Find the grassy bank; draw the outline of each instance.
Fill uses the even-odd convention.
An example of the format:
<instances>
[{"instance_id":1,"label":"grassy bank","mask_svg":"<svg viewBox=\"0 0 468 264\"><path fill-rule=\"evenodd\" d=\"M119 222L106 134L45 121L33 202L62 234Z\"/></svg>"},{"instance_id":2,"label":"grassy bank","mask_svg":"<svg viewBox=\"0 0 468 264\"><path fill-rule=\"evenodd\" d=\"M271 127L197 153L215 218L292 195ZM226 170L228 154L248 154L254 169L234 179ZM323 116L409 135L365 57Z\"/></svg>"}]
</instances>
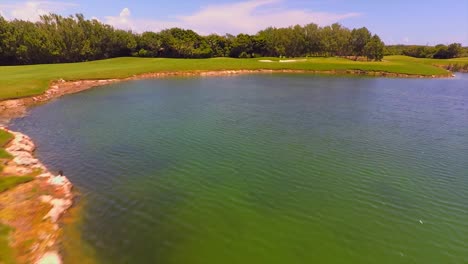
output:
<instances>
[{"instance_id":1,"label":"grassy bank","mask_svg":"<svg viewBox=\"0 0 468 264\"><path fill-rule=\"evenodd\" d=\"M59 79L70 80L93 79L124 78L139 74L155 72L193 71L200 70L204 71L227 70L247 70L266 69L279 70L283 69L298 70L325 71L335 70L339 71L352 70L374 71L418 75L433 75L446 74L445 70L433 66L431 61L426 59L416 59L403 56L388 56L381 62L366 62L354 61L341 58L310 58L303 61L284 63L279 63L277 58L271 58L272 62L261 62L257 59L240 59L224 58L202 59L176 59L154 58L119 58L81 63L19 66L6 66L0 67L0 100L23 97L41 94L47 89L50 82ZM468 57L463 59L468 63ZM449 63L450 59L445 61Z\"/></svg>"},{"instance_id":2,"label":"grassy bank","mask_svg":"<svg viewBox=\"0 0 468 264\"><path fill-rule=\"evenodd\" d=\"M34 178L30 176L26 176L18 177L14 176L12 177L0 177L0 193L1 193L7 190L11 189L20 184L28 182L33 180Z\"/></svg>"},{"instance_id":3,"label":"grassy bank","mask_svg":"<svg viewBox=\"0 0 468 264\"><path fill-rule=\"evenodd\" d=\"M12 264L15 263L14 258L14 254L12 250L9 246L9 242L8 238L9 234L12 230L10 227L3 225L0 222L0 263L8 264Z\"/></svg>"},{"instance_id":4,"label":"grassy bank","mask_svg":"<svg viewBox=\"0 0 468 264\"><path fill-rule=\"evenodd\" d=\"M11 158L11 155L4 150L3 147L5 145L13 138L13 135L2 130L0 130L0 160L3 159L7 159ZM0 161L0 174L1 172L1 167L2 163Z\"/></svg>"},{"instance_id":5,"label":"grassy bank","mask_svg":"<svg viewBox=\"0 0 468 264\"><path fill-rule=\"evenodd\" d=\"M9 236L11 228L7 226L0 223L0 263L11 264L9 263L14 263L13 252L9 245ZM11 180L6 180L1 175L3 168L3 161L12 157L3 149L4 145L8 143L13 137L10 133L0 130L0 193L7 189L8 189L14 186L14 183L11 182Z\"/></svg>"},{"instance_id":6,"label":"grassy bank","mask_svg":"<svg viewBox=\"0 0 468 264\"><path fill-rule=\"evenodd\" d=\"M391 56L385 57L385 58L395 62L412 63L419 63L427 65L444 66L450 65L453 64L459 64L461 65L468 64L468 57L457 58L451 59L442 59L420 58L416 58L407 56L399 55L398 56L394 55L396 56Z\"/></svg>"},{"instance_id":7,"label":"grassy bank","mask_svg":"<svg viewBox=\"0 0 468 264\"><path fill-rule=\"evenodd\" d=\"M30 176L21 177L11 176L6 176L2 175L3 167L4 162L9 161L12 157L4 148L7 143L13 138L13 135L5 131L0 130L0 193L13 188L18 185L22 183L28 182L33 180L34 178Z\"/></svg>"}]
</instances>

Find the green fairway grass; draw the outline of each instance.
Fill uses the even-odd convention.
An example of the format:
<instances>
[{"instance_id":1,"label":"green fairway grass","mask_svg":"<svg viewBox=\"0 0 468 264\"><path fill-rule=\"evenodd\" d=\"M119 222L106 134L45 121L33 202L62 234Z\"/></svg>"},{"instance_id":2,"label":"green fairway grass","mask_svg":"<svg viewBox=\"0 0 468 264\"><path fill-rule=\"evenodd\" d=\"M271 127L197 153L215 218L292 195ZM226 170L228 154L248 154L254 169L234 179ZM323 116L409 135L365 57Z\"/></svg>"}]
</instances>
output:
<instances>
[{"instance_id":1,"label":"green fairway grass","mask_svg":"<svg viewBox=\"0 0 468 264\"><path fill-rule=\"evenodd\" d=\"M129 57L79 63L38 65L16 66L0 66L0 100L25 97L43 93L48 87L51 81L60 79L69 80L96 79L124 78L139 74L154 72L165 72L186 71L245 70L266 69L279 70L283 69L298 70L325 71L335 70L339 71L352 70L374 71L418 75L432 75L447 74L446 70L434 66L431 64L452 63L456 62L463 63L468 63L468 58L449 60L441 60L419 59L402 56L388 56L381 62L364 62L332 57L328 58L309 58L304 61L285 63L280 63L277 58L234 59L230 58L195 59L140 58L133 58ZM270 63L258 61L267 59L274 60Z\"/></svg>"},{"instance_id":2,"label":"green fairway grass","mask_svg":"<svg viewBox=\"0 0 468 264\"><path fill-rule=\"evenodd\" d=\"M35 178L31 176L22 176L20 177L16 176L12 176L10 177L0 177L0 193L13 188L18 185L24 183L32 181Z\"/></svg>"},{"instance_id":3,"label":"green fairway grass","mask_svg":"<svg viewBox=\"0 0 468 264\"><path fill-rule=\"evenodd\" d=\"M8 235L12 230L11 228L7 226L0 223L0 263L9 264L11 264L15 263L12 250L9 245Z\"/></svg>"},{"instance_id":4,"label":"green fairway grass","mask_svg":"<svg viewBox=\"0 0 468 264\"><path fill-rule=\"evenodd\" d=\"M5 131L1 130L0 131L0 159L7 159L11 158L11 155L4 150L3 148L13 137L13 135ZM0 174L2 170L1 169L1 161L0 164Z\"/></svg>"},{"instance_id":5,"label":"green fairway grass","mask_svg":"<svg viewBox=\"0 0 468 264\"><path fill-rule=\"evenodd\" d=\"M384 60L388 60L390 61L404 63L419 63L429 65L442 65L459 64L461 65L468 64L468 57L457 58L451 59L441 59L421 58L417 58L406 56L400 55L396 55L394 56L388 56L384 58Z\"/></svg>"},{"instance_id":6,"label":"green fairway grass","mask_svg":"<svg viewBox=\"0 0 468 264\"><path fill-rule=\"evenodd\" d=\"M13 137L13 135L3 130L0 130L0 148L2 147L10 141Z\"/></svg>"}]
</instances>

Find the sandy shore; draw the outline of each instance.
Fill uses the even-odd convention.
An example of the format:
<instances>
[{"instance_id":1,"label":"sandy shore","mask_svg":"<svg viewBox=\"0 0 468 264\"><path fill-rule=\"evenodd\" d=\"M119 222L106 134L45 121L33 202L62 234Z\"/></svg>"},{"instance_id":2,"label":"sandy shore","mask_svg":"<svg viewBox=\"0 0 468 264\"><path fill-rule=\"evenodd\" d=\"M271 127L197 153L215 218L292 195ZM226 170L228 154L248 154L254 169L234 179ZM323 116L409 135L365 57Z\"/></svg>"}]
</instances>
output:
<instances>
[{"instance_id":1,"label":"sandy shore","mask_svg":"<svg viewBox=\"0 0 468 264\"><path fill-rule=\"evenodd\" d=\"M285 73L310 74L350 75L377 76L384 77L407 78L448 78L453 76L450 72L445 75L435 76L414 75L394 73L356 70L330 71L285 70L234 70L212 71L195 71L169 72L147 73L126 78L120 79L94 80L67 81L61 80L52 82L48 90L44 93L40 95L29 97L0 101L0 125L6 125L10 119L24 115L30 106L40 104L65 95L80 92L94 87L125 81L143 79L160 78L174 76L226 76L246 74L262 74Z\"/></svg>"},{"instance_id":2,"label":"sandy shore","mask_svg":"<svg viewBox=\"0 0 468 264\"><path fill-rule=\"evenodd\" d=\"M0 194L0 219L2 223L13 228L10 238L10 244L17 254L16 259L18 263L57 264L63 263L59 252L59 241L61 232L60 223L60 217L73 205L72 183L64 176L56 176L52 173L34 156L35 146L34 142L26 135L0 127L1 129L14 135L13 139L8 143L5 149L13 158L7 162L0 177L11 176L31 176L35 178L31 181L20 185Z\"/></svg>"}]
</instances>

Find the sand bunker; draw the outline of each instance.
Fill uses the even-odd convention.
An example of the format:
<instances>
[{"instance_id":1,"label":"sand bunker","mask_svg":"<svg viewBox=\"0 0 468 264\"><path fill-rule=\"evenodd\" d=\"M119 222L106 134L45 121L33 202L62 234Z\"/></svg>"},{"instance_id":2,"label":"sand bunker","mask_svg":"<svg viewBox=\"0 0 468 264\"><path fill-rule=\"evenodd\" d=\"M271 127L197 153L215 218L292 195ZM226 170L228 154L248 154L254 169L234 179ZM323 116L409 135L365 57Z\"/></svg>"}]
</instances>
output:
<instances>
[{"instance_id":1,"label":"sand bunker","mask_svg":"<svg viewBox=\"0 0 468 264\"><path fill-rule=\"evenodd\" d=\"M281 60L278 62L283 63L299 62L304 62L308 60L304 59L297 60L291 59L293 60Z\"/></svg>"}]
</instances>

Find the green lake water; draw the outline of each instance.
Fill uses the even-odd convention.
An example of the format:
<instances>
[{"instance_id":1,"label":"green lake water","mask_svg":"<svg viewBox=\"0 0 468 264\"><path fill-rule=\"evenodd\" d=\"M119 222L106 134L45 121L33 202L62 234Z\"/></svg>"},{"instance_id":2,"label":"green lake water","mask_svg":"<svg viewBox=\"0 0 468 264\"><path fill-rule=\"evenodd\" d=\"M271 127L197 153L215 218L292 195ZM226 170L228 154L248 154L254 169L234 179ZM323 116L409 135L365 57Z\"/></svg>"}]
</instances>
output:
<instances>
[{"instance_id":1,"label":"green lake water","mask_svg":"<svg viewBox=\"0 0 468 264\"><path fill-rule=\"evenodd\" d=\"M86 247L98 263L198 263L202 264L245 263L468 263L468 76L460 74L457 78L440 80L334 77L278 74L207 78L174 78L134 81L111 85L68 96L31 110L28 116L12 121L11 128L29 134L38 144L37 156L52 170L63 170L80 192L83 203L81 224L75 228L81 237L79 244ZM65 233L64 241L77 239ZM64 251L70 261L71 252Z\"/></svg>"}]
</instances>

